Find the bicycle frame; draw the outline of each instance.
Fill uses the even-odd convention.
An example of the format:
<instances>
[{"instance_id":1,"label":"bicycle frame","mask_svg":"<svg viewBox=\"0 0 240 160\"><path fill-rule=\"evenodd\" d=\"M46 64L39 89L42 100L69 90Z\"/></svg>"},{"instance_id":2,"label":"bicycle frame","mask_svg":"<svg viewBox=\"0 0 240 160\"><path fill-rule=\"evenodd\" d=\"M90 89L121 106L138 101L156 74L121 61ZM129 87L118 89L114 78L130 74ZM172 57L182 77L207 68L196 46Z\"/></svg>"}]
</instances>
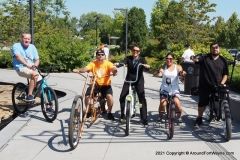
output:
<instances>
[{"instance_id":1,"label":"bicycle frame","mask_svg":"<svg viewBox=\"0 0 240 160\"><path fill-rule=\"evenodd\" d=\"M229 90L224 86L217 86L214 91L210 95L210 99L209 112L207 112L208 117L206 118L210 118L207 120L210 122L214 119L218 121L221 120L223 121L223 127L225 139L228 141L231 139L232 129L231 110L230 111L229 100ZM215 102L218 102L218 104L216 107Z\"/></svg>"},{"instance_id":2,"label":"bicycle frame","mask_svg":"<svg viewBox=\"0 0 240 160\"><path fill-rule=\"evenodd\" d=\"M166 90L167 100L167 107L166 105L165 111L166 115L167 115L165 119L165 125L166 129L168 126L168 138L171 139L172 139L174 132L175 115L176 114L175 109L176 107L175 106L174 99L173 101L174 96L172 90L171 80L170 78L166 78L166 81L167 85L171 87L170 93L169 94Z\"/></svg>"},{"instance_id":3,"label":"bicycle frame","mask_svg":"<svg viewBox=\"0 0 240 160\"><path fill-rule=\"evenodd\" d=\"M210 117L210 122L214 117L218 122L221 119L223 119L222 115L223 107L222 105L223 101L227 101L228 105L229 103L229 90L227 88L219 86L216 86L214 91L210 94L210 98L211 104L208 106L210 106L210 110L212 110L213 115L209 115L213 117ZM215 102L218 102L218 106L215 105Z\"/></svg>"},{"instance_id":4,"label":"bicycle frame","mask_svg":"<svg viewBox=\"0 0 240 160\"><path fill-rule=\"evenodd\" d=\"M42 94L44 94L43 90L47 87L48 87L48 85L46 79L46 77L50 74L48 73L45 75L42 74L38 68L35 69L37 70L39 74L42 78L39 82L39 84L35 84L38 86L35 86L33 93L34 99L36 98L39 93L45 98L47 98ZM50 93L49 95L48 95L50 99L52 98ZM29 79L27 79L28 83L29 86Z\"/></svg>"},{"instance_id":5,"label":"bicycle frame","mask_svg":"<svg viewBox=\"0 0 240 160\"><path fill-rule=\"evenodd\" d=\"M126 97L125 100L125 104L124 113L126 116L127 108L127 102L130 102L131 106L130 104L130 115L131 117L134 113L135 108L136 110L135 106L136 108L136 101L137 97L136 92L133 88L132 84L136 82L137 82L138 78L139 67L142 65L144 65L140 63L137 67L137 72L136 79L133 81L129 81L125 80L125 82L129 83L129 93Z\"/></svg>"},{"instance_id":6,"label":"bicycle frame","mask_svg":"<svg viewBox=\"0 0 240 160\"><path fill-rule=\"evenodd\" d=\"M97 84L96 85L96 81L98 78L102 78L95 74L96 75L94 75L89 79L89 75L88 73L87 77L81 74L82 76L86 78L83 89L82 93L84 101L86 97L85 94L86 90L86 86L89 80L91 82L91 88L89 98L86 106L86 110L83 119L83 123L82 123L83 125L87 118L87 113L88 113L90 109L94 109L94 120L92 120L91 124L92 124L96 121L97 117L96 112L96 106L95 106L99 99L99 93L96 94L98 95L95 95L94 90ZM82 134L83 128L85 126L81 125L80 129L80 133ZM80 136L81 138L81 135Z\"/></svg>"}]
</instances>

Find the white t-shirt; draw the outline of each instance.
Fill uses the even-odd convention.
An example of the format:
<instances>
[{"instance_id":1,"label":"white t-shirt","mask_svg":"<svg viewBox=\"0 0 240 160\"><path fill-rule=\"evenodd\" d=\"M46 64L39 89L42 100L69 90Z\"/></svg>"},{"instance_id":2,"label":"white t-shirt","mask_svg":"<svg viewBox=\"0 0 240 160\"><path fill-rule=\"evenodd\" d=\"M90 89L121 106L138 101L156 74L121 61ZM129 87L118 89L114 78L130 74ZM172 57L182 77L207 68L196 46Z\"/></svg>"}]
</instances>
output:
<instances>
[{"instance_id":1,"label":"white t-shirt","mask_svg":"<svg viewBox=\"0 0 240 160\"><path fill-rule=\"evenodd\" d=\"M182 56L183 60L183 62L194 62L189 58L192 56L194 56L194 52L189 48L185 50Z\"/></svg>"},{"instance_id":2,"label":"white t-shirt","mask_svg":"<svg viewBox=\"0 0 240 160\"><path fill-rule=\"evenodd\" d=\"M106 57L106 60L108 60L109 56L109 48L108 47L104 47L103 49Z\"/></svg>"}]
</instances>

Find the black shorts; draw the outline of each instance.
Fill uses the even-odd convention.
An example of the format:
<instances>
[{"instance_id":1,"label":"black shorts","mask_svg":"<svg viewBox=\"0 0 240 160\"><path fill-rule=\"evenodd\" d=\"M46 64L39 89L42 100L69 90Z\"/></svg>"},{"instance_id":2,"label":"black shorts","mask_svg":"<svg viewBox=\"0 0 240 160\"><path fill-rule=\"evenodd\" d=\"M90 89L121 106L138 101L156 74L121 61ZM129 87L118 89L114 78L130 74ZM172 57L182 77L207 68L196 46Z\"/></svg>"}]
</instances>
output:
<instances>
[{"instance_id":1,"label":"black shorts","mask_svg":"<svg viewBox=\"0 0 240 160\"><path fill-rule=\"evenodd\" d=\"M204 88L206 89L202 88L202 90L199 86L199 99L198 106L200 107L204 107L208 105L209 103L209 97L211 93L211 89L208 89Z\"/></svg>"},{"instance_id":2,"label":"black shorts","mask_svg":"<svg viewBox=\"0 0 240 160\"><path fill-rule=\"evenodd\" d=\"M109 94L113 95L112 87L110 85L106 86L101 86L95 85L94 92L94 94L96 94L100 92L104 98L105 97L106 97L107 94ZM89 88L88 86L85 96L89 96L91 91L91 85Z\"/></svg>"}]
</instances>

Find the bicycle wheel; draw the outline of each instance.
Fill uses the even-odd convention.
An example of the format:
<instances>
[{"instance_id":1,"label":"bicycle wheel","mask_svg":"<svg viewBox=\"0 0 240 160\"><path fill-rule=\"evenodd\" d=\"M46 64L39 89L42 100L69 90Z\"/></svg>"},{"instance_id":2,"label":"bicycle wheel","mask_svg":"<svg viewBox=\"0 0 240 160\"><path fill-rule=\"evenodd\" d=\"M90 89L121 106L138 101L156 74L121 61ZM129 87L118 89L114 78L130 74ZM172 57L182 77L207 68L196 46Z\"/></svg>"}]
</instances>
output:
<instances>
[{"instance_id":1,"label":"bicycle wheel","mask_svg":"<svg viewBox=\"0 0 240 160\"><path fill-rule=\"evenodd\" d=\"M130 109L131 105L129 101L127 101L126 108L126 126L125 135L128 136L129 135L130 125L130 117L131 119L130 115L131 117L130 113Z\"/></svg>"},{"instance_id":2,"label":"bicycle wheel","mask_svg":"<svg viewBox=\"0 0 240 160\"><path fill-rule=\"evenodd\" d=\"M83 124L83 115L84 117L83 108L83 101L82 96L79 95L74 98L74 99L71 110L69 122L69 134L68 132L69 139L69 143L71 148L74 149L78 144L81 137L80 129Z\"/></svg>"},{"instance_id":3,"label":"bicycle wheel","mask_svg":"<svg viewBox=\"0 0 240 160\"><path fill-rule=\"evenodd\" d=\"M172 139L174 134L174 126L175 112L175 108L174 104L169 104L169 108L168 123L168 139Z\"/></svg>"},{"instance_id":4,"label":"bicycle wheel","mask_svg":"<svg viewBox=\"0 0 240 160\"><path fill-rule=\"evenodd\" d=\"M228 103L225 99L221 104L221 105L223 108L222 119L224 123L224 133L226 141L229 141L231 139L232 131L232 124L231 117L230 108Z\"/></svg>"},{"instance_id":5,"label":"bicycle wheel","mask_svg":"<svg viewBox=\"0 0 240 160\"><path fill-rule=\"evenodd\" d=\"M213 107L215 106L214 102L211 100L210 99L209 105L207 105L204 112L205 114L206 121L210 123L213 119L214 117L213 111Z\"/></svg>"},{"instance_id":6,"label":"bicycle wheel","mask_svg":"<svg viewBox=\"0 0 240 160\"><path fill-rule=\"evenodd\" d=\"M48 122L52 122L56 119L58 112L58 99L54 90L50 87L46 87L45 89L44 87L43 93L41 95L41 106L42 112L45 118Z\"/></svg>"},{"instance_id":7,"label":"bicycle wheel","mask_svg":"<svg viewBox=\"0 0 240 160\"><path fill-rule=\"evenodd\" d=\"M14 109L17 114L21 114L27 111L28 107L28 103L25 101L23 100L25 100L28 93L28 86L22 83L18 83L14 85L12 92L12 101Z\"/></svg>"}]
</instances>

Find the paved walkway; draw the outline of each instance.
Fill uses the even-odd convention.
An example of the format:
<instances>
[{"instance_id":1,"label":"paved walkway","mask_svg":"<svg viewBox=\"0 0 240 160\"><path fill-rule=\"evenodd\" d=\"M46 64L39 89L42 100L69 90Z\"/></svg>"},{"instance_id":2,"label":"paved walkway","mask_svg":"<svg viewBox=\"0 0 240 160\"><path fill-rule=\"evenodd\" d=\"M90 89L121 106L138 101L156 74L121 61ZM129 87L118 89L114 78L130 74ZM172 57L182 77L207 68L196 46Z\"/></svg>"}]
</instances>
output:
<instances>
[{"instance_id":1,"label":"paved walkway","mask_svg":"<svg viewBox=\"0 0 240 160\"><path fill-rule=\"evenodd\" d=\"M239 149L240 139L240 127L235 120L233 126L232 141L225 142L218 124L214 124L210 126L206 125L200 128L195 129L193 125L197 112L197 105L196 101L197 97L186 95L182 95L182 101L185 113L183 117L183 123L177 126L172 140L167 140L167 136L162 124L157 122L158 117L157 112L159 101L159 95L158 91L161 79L154 77L149 74L145 74L145 82L146 94L148 105L149 124L146 128L140 124L138 116L133 119L130 135L125 138L124 131L124 125L120 125L118 121L112 122L100 117L94 125L89 128L85 128L82 140L76 149L71 151L68 142L68 122L71 105L75 95L80 94L83 80L79 75L72 73L51 73L48 82L54 89L66 92L66 96L59 99L60 108L57 119L52 123L46 122L42 114L39 106L31 109L24 115L18 117L0 132L0 156L2 160L8 159L11 160L42 160L46 159L57 160L73 160L77 159L92 160L131 160L136 159L140 160L169 159L209 159L213 160L224 159L240 159L240 153ZM117 119L119 118L119 105L118 98L121 91L123 79L123 71L120 69L117 77L113 77L114 105L113 111ZM17 76L15 72L11 70L0 69L0 81L15 83L20 81L25 82L26 80Z\"/></svg>"}]
</instances>

